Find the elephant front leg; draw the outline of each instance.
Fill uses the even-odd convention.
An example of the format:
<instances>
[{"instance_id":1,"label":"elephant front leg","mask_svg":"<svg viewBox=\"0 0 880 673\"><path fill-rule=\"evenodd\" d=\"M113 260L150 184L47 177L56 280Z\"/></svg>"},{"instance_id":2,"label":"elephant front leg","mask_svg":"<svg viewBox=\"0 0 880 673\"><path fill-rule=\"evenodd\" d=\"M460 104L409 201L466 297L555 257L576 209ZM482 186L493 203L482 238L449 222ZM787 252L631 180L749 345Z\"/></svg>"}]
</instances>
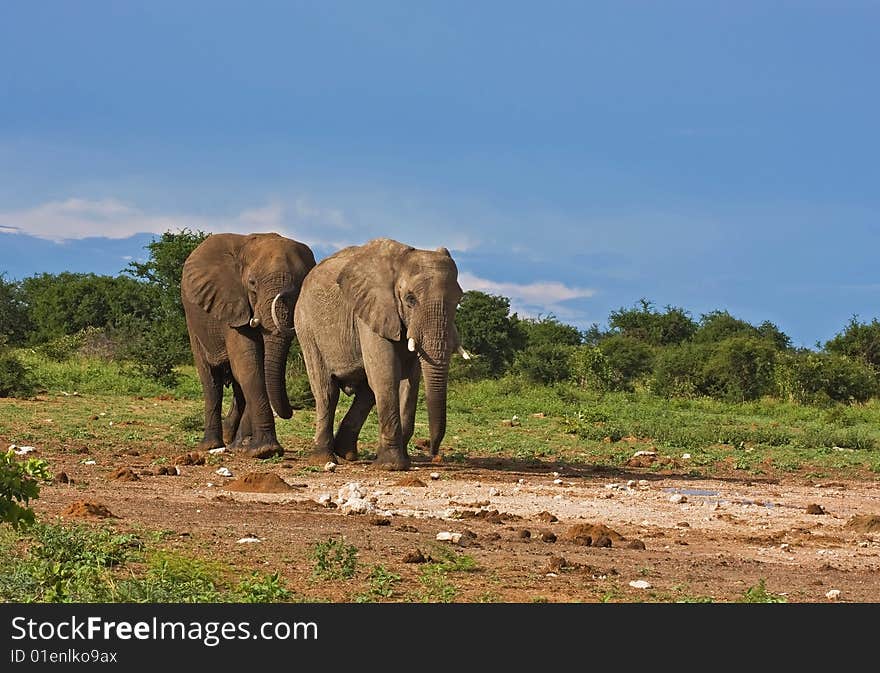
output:
<instances>
[{"instance_id":1,"label":"elephant front leg","mask_svg":"<svg viewBox=\"0 0 880 673\"><path fill-rule=\"evenodd\" d=\"M357 389L353 402L341 422L334 438L333 450L335 454L349 461L355 461L358 456L357 444L360 431L375 403L375 397L373 392L366 384Z\"/></svg>"},{"instance_id":2,"label":"elephant front leg","mask_svg":"<svg viewBox=\"0 0 880 673\"><path fill-rule=\"evenodd\" d=\"M227 340L227 346L233 378L239 384L244 401L244 409L237 435L236 448L249 457L264 458L283 455L284 451L277 439L274 418L268 397L262 363L262 348L260 342L255 342L253 338L234 329ZM245 437L243 433L245 423L250 425L250 435Z\"/></svg>"},{"instance_id":3,"label":"elephant front leg","mask_svg":"<svg viewBox=\"0 0 880 673\"><path fill-rule=\"evenodd\" d=\"M246 404L243 392L237 381L233 380L232 385L233 395L230 408L223 422L223 440L227 446L233 445L236 440L251 434L249 426L245 432L239 433L239 428L246 408Z\"/></svg>"},{"instance_id":4,"label":"elephant front leg","mask_svg":"<svg viewBox=\"0 0 880 673\"><path fill-rule=\"evenodd\" d=\"M399 390L401 378L401 364L397 357L392 343L373 333L364 335L362 330L362 348L367 381L375 396L379 425L379 447L374 464L381 469L396 470L407 470L410 466L410 460L402 439Z\"/></svg>"},{"instance_id":5,"label":"elephant front leg","mask_svg":"<svg viewBox=\"0 0 880 673\"><path fill-rule=\"evenodd\" d=\"M417 358L407 376L400 381L399 390L401 429L401 440L405 451L414 433L415 417L419 391L420 375L421 371Z\"/></svg>"}]
</instances>

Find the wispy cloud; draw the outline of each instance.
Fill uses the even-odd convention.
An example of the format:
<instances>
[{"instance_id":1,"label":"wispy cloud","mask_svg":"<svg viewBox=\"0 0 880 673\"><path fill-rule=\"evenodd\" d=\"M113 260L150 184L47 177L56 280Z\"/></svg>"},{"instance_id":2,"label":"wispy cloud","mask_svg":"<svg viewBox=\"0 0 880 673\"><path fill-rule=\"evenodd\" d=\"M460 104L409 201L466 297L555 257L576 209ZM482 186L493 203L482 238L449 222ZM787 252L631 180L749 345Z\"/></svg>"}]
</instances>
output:
<instances>
[{"instance_id":1,"label":"wispy cloud","mask_svg":"<svg viewBox=\"0 0 880 673\"><path fill-rule=\"evenodd\" d=\"M596 295L596 290L591 288L569 286L557 281L539 281L525 284L493 281L466 271L459 273L459 283L464 291L473 290L508 297L511 302L511 310L526 318L552 314L561 319L566 318L582 317L581 312L569 306L564 302L587 299Z\"/></svg>"}]
</instances>

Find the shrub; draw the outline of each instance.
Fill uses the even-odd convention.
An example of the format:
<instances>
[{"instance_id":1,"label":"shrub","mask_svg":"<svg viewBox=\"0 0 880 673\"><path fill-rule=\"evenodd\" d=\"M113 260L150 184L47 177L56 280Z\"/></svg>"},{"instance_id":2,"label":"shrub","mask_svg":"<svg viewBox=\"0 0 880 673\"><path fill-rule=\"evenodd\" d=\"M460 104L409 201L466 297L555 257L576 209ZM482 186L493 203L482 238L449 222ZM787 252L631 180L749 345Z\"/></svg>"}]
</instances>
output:
<instances>
[{"instance_id":1,"label":"shrub","mask_svg":"<svg viewBox=\"0 0 880 673\"><path fill-rule=\"evenodd\" d=\"M853 316L844 330L826 343L824 349L830 353L861 359L872 367L876 371L880 371L880 323L875 319L868 323L863 323L858 320L857 316Z\"/></svg>"},{"instance_id":2,"label":"shrub","mask_svg":"<svg viewBox=\"0 0 880 673\"><path fill-rule=\"evenodd\" d=\"M865 361L834 353L821 353L805 351L789 355L779 360L775 370L775 382L778 393L783 398L803 404L828 404L834 402L854 403L867 401L878 392L878 381L874 371Z\"/></svg>"},{"instance_id":3,"label":"shrub","mask_svg":"<svg viewBox=\"0 0 880 673\"><path fill-rule=\"evenodd\" d=\"M776 351L770 342L760 338L749 336L735 336L722 341L715 346L703 369L704 385L711 396L729 401L739 402L756 399L772 391Z\"/></svg>"},{"instance_id":4,"label":"shrub","mask_svg":"<svg viewBox=\"0 0 880 673\"><path fill-rule=\"evenodd\" d=\"M647 343L626 335L614 335L605 339L599 344L599 348L605 357L612 374L612 390L632 391L634 382L652 371L654 359L654 351Z\"/></svg>"},{"instance_id":5,"label":"shrub","mask_svg":"<svg viewBox=\"0 0 880 673\"><path fill-rule=\"evenodd\" d=\"M49 479L48 466L45 461L32 458L22 461L17 460L13 449L10 448L5 454L0 455L0 522L10 524L16 529L23 525L29 525L34 523L35 517L33 510L28 506L31 499L35 499L39 496L40 486L39 481Z\"/></svg>"},{"instance_id":6,"label":"shrub","mask_svg":"<svg viewBox=\"0 0 880 673\"><path fill-rule=\"evenodd\" d=\"M512 367L513 373L520 375L536 383L550 384L569 379L571 375L570 362L572 347L556 343L541 342L535 345L531 345L516 354Z\"/></svg>"},{"instance_id":7,"label":"shrub","mask_svg":"<svg viewBox=\"0 0 880 673\"><path fill-rule=\"evenodd\" d=\"M660 350L655 360L653 374L649 382L650 389L656 394L667 398L676 397L692 397L706 394L703 375L703 370L710 356L711 349L705 345L692 343L685 343L678 346L671 347Z\"/></svg>"},{"instance_id":8,"label":"shrub","mask_svg":"<svg viewBox=\"0 0 880 673\"><path fill-rule=\"evenodd\" d=\"M574 348L571 352L569 365L572 379L578 386L601 392L615 389L615 376L607 358L599 347L591 345L585 345Z\"/></svg>"},{"instance_id":9,"label":"shrub","mask_svg":"<svg viewBox=\"0 0 880 673\"><path fill-rule=\"evenodd\" d=\"M20 360L14 351L6 347L2 340L0 340L0 397L11 397L26 398L32 396L37 389L38 384L31 368Z\"/></svg>"},{"instance_id":10,"label":"shrub","mask_svg":"<svg viewBox=\"0 0 880 673\"><path fill-rule=\"evenodd\" d=\"M118 356L133 363L137 371L147 377L172 388L177 382L176 366L192 359L188 341L184 342L179 333L179 325L174 321L157 320L153 321L137 318L131 318L120 324L114 331L114 339L119 345Z\"/></svg>"},{"instance_id":11,"label":"shrub","mask_svg":"<svg viewBox=\"0 0 880 673\"><path fill-rule=\"evenodd\" d=\"M515 352L523 347L525 337L519 326L519 320L516 314L510 314L510 302L506 297L491 295L477 291L469 291L464 293L457 311L455 321L461 344L465 350L480 357L480 367L485 367L492 376L500 376L513 360Z\"/></svg>"}]
</instances>

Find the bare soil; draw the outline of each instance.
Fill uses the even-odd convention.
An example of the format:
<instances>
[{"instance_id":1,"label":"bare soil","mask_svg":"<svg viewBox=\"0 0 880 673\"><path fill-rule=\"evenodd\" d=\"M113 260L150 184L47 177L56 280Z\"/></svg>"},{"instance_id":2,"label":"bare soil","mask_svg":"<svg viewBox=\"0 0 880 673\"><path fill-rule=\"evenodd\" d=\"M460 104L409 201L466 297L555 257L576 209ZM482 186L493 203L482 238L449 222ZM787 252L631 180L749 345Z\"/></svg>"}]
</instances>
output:
<instances>
[{"instance_id":1,"label":"bare soil","mask_svg":"<svg viewBox=\"0 0 880 673\"><path fill-rule=\"evenodd\" d=\"M33 506L44 519L85 521L122 530L167 530L164 544L178 552L221 561L243 577L254 570L282 573L286 586L308 601L350 602L370 586L369 571L376 564L401 577L389 601L441 600L423 574L424 563L467 554L475 563L475 569L448 571L442 580L454 589L443 598L463 602L665 602L707 600L735 603L762 581L767 591L790 602L879 602L880 594L880 490L874 479L818 480L786 473L756 480L733 473L715 478L695 478L679 471L632 467L614 470L529 461L472 459L462 462L433 464L428 455L416 453L410 473L382 472L367 462L344 463L331 471L315 471L289 454L279 461L261 461L224 452L202 459L159 447L154 455L135 452L90 456L97 462L87 465L77 453L40 451L65 477L45 486ZM314 543L342 538L358 548L358 574L351 580L322 580L314 578ZM260 543L238 542L255 535ZM216 473L224 466L232 477Z\"/></svg>"}]
</instances>

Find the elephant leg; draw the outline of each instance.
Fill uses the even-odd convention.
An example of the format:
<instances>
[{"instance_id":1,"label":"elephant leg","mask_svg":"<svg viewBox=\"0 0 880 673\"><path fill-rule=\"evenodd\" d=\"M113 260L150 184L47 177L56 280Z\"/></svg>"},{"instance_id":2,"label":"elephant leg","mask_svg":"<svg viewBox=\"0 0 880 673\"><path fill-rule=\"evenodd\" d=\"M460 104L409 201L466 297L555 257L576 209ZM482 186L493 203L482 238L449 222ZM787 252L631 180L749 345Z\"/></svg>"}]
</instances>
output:
<instances>
[{"instance_id":1,"label":"elephant leg","mask_svg":"<svg viewBox=\"0 0 880 673\"><path fill-rule=\"evenodd\" d=\"M238 382L233 379L232 384L233 395L230 408L223 422L223 439L227 446L233 444L236 438L245 437L250 434L250 429L248 432L239 434L239 429L243 416L245 416L246 404L243 392Z\"/></svg>"},{"instance_id":2,"label":"elephant leg","mask_svg":"<svg viewBox=\"0 0 880 673\"><path fill-rule=\"evenodd\" d=\"M315 432L312 456L309 461L314 464L323 464L327 462L335 462L333 427L340 391L338 383L332 376L324 375L312 383L312 389L315 400Z\"/></svg>"},{"instance_id":3,"label":"elephant leg","mask_svg":"<svg viewBox=\"0 0 880 673\"><path fill-rule=\"evenodd\" d=\"M375 403L375 397L373 392L366 384L357 389L355 396L351 405L340 424L335 436L333 446L335 454L350 462L358 458L357 444L360 431Z\"/></svg>"},{"instance_id":4,"label":"elephant leg","mask_svg":"<svg viewBox=\"0 0 880 673\"><path fill-rule=\"evenodd\" d=\"M399 388L401 430L401 441L405 451L414 433L415 417L419 391L420 376L421 372L417 358L414 364L406 376L401 380Z\"/></svg>"},{"instance_id":5,"label":"elephant leg","mask_svg":"<svg viewBox=\"0 0 880 673\"><path fill-rule=\"evenodd\" d=\"M201 345L191 337L191 343L197 370L203 390L204 402L204 436L197 446L198 450L207 450L224 446L221 424L221 409L223 393L223 378L221 369L209 366L201 355Z\"/></svg>"},{"instance_id":6,"label":"elephant leg","mask_svg":"<svg viewBox=\"0 0 880 673\"><path fill-rule=\"evenodd\" d=\"M391 342L371 332L361 331L361 341L365 369L369 386L374 391L379 424L379 446L374 465L382 469L395 470L409 470L410 461L402 440L399 393L401 377L401 366Z\"/></svg>"},{"instance_id":7,"label":"elephant leg","mask_svg":"<svg viewBox=\"0 0 880 673\"><path fill-rule=\"evenodd\" d=\"M249 437L243 437L240 422L238 436L243 438L239 447L246 455L256 458L266 458L283 454L284 450L277 440L274 418L268 397L264 374L262 345L251 337L233 328L227 335L227 346L233 378L240 386L244 399L243 419L247 418L251 433Z\"/></svg>"}]
</instances>

